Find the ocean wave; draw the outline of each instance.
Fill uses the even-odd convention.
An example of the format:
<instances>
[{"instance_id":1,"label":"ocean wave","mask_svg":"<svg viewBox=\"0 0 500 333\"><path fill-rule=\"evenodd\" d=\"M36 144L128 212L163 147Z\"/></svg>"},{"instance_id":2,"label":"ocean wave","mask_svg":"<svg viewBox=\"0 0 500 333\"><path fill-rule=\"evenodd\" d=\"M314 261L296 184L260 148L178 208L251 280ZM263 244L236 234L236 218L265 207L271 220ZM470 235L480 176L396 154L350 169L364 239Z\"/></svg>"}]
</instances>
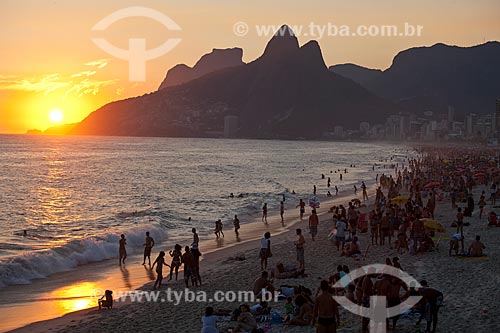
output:
<instances>
[{"instance_id":1,"label":"ocean wave","mask_svg":"<svg viewBox=\"0 0 500 333\"><path fill-rule=\"evenodd\" d=\"M149 231L154 240L158 243L167 239L167 233L166 229L156 224L135 227L127 230L122 230L112 234L104 234L96 237L75 239L61 246L55 247L47 250L34 252L27 252L21 255L8 259L0 261L0 288L10 285L19 284L29 284L33 279L45 278L55 273L71 270L78 266L113 258L117 258L118 254L118 242L121 233L125 234L127 241L127 251L129 255L140 252L144 243L145 237L145 232Z\"/></svg>"}]
</instances>

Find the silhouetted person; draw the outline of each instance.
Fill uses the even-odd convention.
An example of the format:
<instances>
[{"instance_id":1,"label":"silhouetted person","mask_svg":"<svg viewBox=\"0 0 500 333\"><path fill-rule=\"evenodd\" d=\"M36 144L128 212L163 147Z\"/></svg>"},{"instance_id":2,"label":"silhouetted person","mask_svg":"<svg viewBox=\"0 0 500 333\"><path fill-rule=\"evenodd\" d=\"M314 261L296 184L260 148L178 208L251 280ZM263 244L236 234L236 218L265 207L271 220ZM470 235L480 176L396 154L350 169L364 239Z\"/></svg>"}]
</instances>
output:
<instances>
[{"instance_id":1,"label":"silhouetted person","mask_svg":"<svg viewBox=\"0 0 500 333\"><path fill-rule=\"evenodd\" d=\"M153 238L151 237L149 232L146 232L146 239L145 244L142 245L146 248L144 248L144 256L143 265L145 265L145 261L147 257L148 259L149 265L151 265L150 257L152 248L153 247L155 243Z\"/></svg>"},{"instance_id":2,"label":"silhouetted person","mask_svg":"<svg viewBox=\"0 0 500 333\"><path fill-rule=\"evenodd\" d=\"M127 258L127 254L125 246L126 246L126 242L125 235L123 234L121 234L121 238L119 241L119 264L121 265L125 263L125 259Z\"/></svg>"}]
</instances>

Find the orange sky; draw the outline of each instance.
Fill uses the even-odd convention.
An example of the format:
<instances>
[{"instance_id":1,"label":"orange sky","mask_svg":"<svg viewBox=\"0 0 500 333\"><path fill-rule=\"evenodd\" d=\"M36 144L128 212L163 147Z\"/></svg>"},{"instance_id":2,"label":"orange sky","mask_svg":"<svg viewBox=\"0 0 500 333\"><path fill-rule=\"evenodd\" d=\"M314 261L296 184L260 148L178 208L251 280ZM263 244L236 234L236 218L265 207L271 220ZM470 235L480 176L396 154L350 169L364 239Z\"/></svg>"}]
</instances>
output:
<instances>
[{"instance_id":1,"label":"orange sky","mask_svg":"<svg viewBox=\"0 0 500 333\"><path fill-rule=\"evenodd\" d=\"M81 121L89 113L108 102L156 90L169 68L178 63L193 65L200 56L213 48L240 47L244 48L244 61L251 61L261 54L269 37L257 36L254 25L279 24L299 25L318 24L356 25L391 24L401 26L406 22L423 26L422 37L324 37L319 40L327 65L350 62L373 68L387 68L398 51L414 46L430 45L440 42L464 46L476 45L488 40L500 40L500 0L451 0L442 1L358 0L354 1L336 0L281 1L263 0L242 1L230 0L185 0L181 1L165 0L76 1L68 0L1 0L0 5L0 40L2 47L0 54L0 133L21 133L34 128L43 130L52 125L48 116L52 109L62 109L65 123ZM127 48L129 38L145 38L148 49L160 45L168 38L182 38L181 43L168 53L146 63L146 82L130 82L128 78L128 62L111 56L96 46L90 39L100 36L118 47ZM131 18L118 21L104 31L92 31L92 27L103 18L115 11L130 6L142 6L154 9L167 15L181 27L181 31L169 31L162 25L148 18ZM251 28L246 36L240 37L233 33L234 24L243 21ZM316 38L298 36L301 44Z\"/></svg>"}]
</instances>

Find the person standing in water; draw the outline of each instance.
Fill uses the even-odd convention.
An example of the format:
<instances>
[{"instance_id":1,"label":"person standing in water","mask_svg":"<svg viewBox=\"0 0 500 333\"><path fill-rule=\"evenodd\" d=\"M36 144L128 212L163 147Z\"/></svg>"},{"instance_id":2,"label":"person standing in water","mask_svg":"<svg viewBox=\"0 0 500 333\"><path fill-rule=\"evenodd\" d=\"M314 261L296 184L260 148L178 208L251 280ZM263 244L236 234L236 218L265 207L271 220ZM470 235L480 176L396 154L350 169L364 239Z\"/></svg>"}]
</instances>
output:
<instances>
[{"instance_id":1,"label":"person standing in water","mask_svg":"<svg viewBox=\"0 0 500 333\"><path fill-rule=\"evenodd\" d=\"M316 185L313 185L313 195L316 195L317 190Z\"/></svg>"},{"instance_id":2,"label":"person standing in water","mask_svg":"<svg viewBox=\"0 0 500 333\"><path fill-rule=\"evenodd\" d=\"M284 224L284 210L285 210L284 206L284 202L282 200L280 203L280 209L281 223Z\"/></svg>"},{"instance_id":3,"label":"person standing in water","mask_svg":"<svg viewBox=\"0 0 500 333\"><path fill-rule=\"evenodd\" d=\"M340 172L339 176L341 182L342 180L342 174Z\"/></svg>"},{"instance_id":4,"label":"person standing in water","mask_svg":"<svg viewBox=\"0 0 500 333\"><path fill-rule=\"evenodd\" d=\"M300 207L300 220L304 219L303 218L303 216L305 212L305 204L301 198L299 202L300 203L296 206L297 207L295 208Z\"/></svg>"},{"instance_id":5,"label":"person standing in water","mask_svg":"<svg viewBox=\"0 0 500 333\"><path fill-rule=\"evenodd\" d=\"M365 184L363 180L362 182L362 186L361 184L362 192L363 200L368 200L367 189L366 185Z\"/></svg>"},{"instance_id":6,"label":"person standing in water","mask_svg":"<svg viewBox=\"0 0 500 333\"><path fill-rule=\"evenodd\" d=\"M330 188L331 184L331 179L332 178L328 177L327 182L327 187Z\"/></svg>"},{"instance_id":7,"label":"person standing in water","mask_svg":"<svg viewBox=\"0 0 500 333\"><path fill-rule=\"evenodd\" d=\"M143 265L145 265L145 261L147 257L148 259L149 265L151 265L150 257L152 248L153 247L155 243L153 238L151 237L149 232L146 232L146 239L145 244L142 245L146 248L144 248L144 256Z\"/></svg>"},{"instance_id":8,"label":"person standing in water","mask_svg":"<svg viewBox=\"0 0 500 333\"><path fill-rule=\"evenodd\" d=\"M195 228L192 228L193 238L193 243L190 245L199 245L199 237L197 233Z\"/></svg>"},{"instance_id":9,"label":"person standing in water","mask_svg":"<svg viewBox=\"0 0 500 333\"><path fill-rule=\"evenodd\" d=\"M240 228L240 222L237 215L235 215L234 218L233 222L234 228L236 235L237 238L239 238L239 231L238 231Z\"/></svg>"},{"instance_id":10,"label":"person standing in water","mask_svg":"<svg viewBox=\"0 0 500 333\"><path fill-rule=\"evenodd\" d=\"M125 260L127 257L126 247L126 242L125 235L123 234L121 234L121 238L119 241L119 263L120 265L125 264Z\"/></svg>"},{"instance_id":11,"label":"person standing in water","mask_svg":"<svg viewBox=\"0 0 500 333\"><path fill-rule=\"evenodd\" d=\"M267 211L268 211L267 207L267 203L264 203L263 207L262 208L262 222L265 222L267 225Z\"/></svg>"},{"instance_id":12,"label":"person standing in water","mask_svg":"<svg viewBox=\"0 0 500 333\"><path fill-rule=\"evenodd\" d=\"M335 184L336 197L338 194L338 188Z\"/></svg>"}]
</instances>

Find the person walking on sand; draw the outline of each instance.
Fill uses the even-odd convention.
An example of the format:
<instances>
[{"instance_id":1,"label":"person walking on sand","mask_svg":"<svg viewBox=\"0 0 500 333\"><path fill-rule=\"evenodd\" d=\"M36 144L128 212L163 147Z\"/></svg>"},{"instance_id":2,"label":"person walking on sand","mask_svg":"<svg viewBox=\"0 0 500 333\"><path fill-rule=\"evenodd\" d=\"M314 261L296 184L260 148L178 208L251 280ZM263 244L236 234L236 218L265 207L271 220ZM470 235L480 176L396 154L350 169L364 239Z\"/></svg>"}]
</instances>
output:
<instances>
[{"instance_id":1,"label":"person walking on sand","mask_svg":"<svg viewBox=\"0 0 500 333\"><path fill-rule=\"evenodd\" d=\"M317 326L316 333L336 333L336 325L337 321L340 317L337 304L329 292L329 286L328 281L322 279L320 286L321 294L317 297L316 297L311 324L313 328L317 321Z\"/></svg>"},{"instance_id":2,"label":"person walking on sand","mask_svg":"<svg viewBox=\"0 0 500 333\"><path fill-rule=\"evenodd\" d=\"M123 234L121 234L119 242L119 262L120 266L123 264L125 264L125 259L127 258L126 243L125 235Z\"/></svg>"},{"instance_id":3,"label":"person walking on sand","mask_svg":"<svg viewBox=\"0 0 500 333\"><path fill-rule=\"evenodd\" d=\"M237 215L235 215L234 218L233 222L235 233L237 238L239 238L240 221L239 220Z\"/></svg>"},{"instance_id":4,"label":"person walking on sand","mask_svg":"<svg viewBox=\"0 0 500 333\"><path fill-rule=\"evenodd\" d=\"M316 195L317 190L316 185L313 185L313 195Z\"/></svg>"},{"instance_id":5,"label":"person walking on sand","mask_svg":"<svg viewBox=\"0 0 500 333\"><path fill-rule=\"evenodd\" d=\"M331 186L331 179L332 178L328 177L327 182L327 187L330 188Z\"/></svg>"},{"instance_id":6,"label":"person walking on sand","mask_svg":"<svg viewBox=\"0 0 500 333\"><path fill-rule=\"evenodd\" d=\"M357 193L357 186L355 185L353 185L354 191L355 196Z\"/></svg>"},{"instance_id":7,"label":"person walking on sand","mask_svg":"<svg viewBox=\"0 0 500 333\"><path fill-rule=\"evenodd\" d=\"M363 199L364 201L368 200L367 189L366 185L365 184L363 180L362 182L362 186L361 184L362 192Z\"/></svg>"},{"instance_id":8,"label":"person walking on sand","mask_svg":"<svg viewBox=\"0 0 500 333\"><path fill-rule=\"evenodd\" d=\"M271 235L268 231L264 234L264 238L262 238L261 243L261 247L259 255L261 260L261 267L262 271L267 269L267 265L268 259L271 255L271 243L270 239Z\"/></svg>"},{"instance_id":9,"label":"person walking on sand","mask_svg":"<svg viewBox=\"0 0 500 333\"><path fill-rule=\"evenodd\" d=\"M337 185L335 185L336 197L338 194L338 189Z\"/></svg>"},{"instance_id":10,"label":"person walking on sand","mask_svg":"<svg viewBox=\"0 0 500 333\"><path fill-rule=\"evenodd\" d=\"M312 238L313 241L315 241L315 237L317 234L318 229L319 219L316 213L316 210L314 209L313 208L312 213L309 218L309 228Z\"/></svg>"},{"instance_id":11,"label":"person walking on sand","mask_svg":"<svg viewBox=\"0 0 500 333\"><path fill-rule=\"evenodd\" d=\"M280 203L280 212L281 222L283 226L284 224L284 212L285 208L284 207L284 203L282 200Z\"/></svg>"},{"instance_id":12,"label":"person walking on sand","mask_svg":"<svg viewBox=\"0 0 500 333\"><path fill-rule=\"evenodd\" d=\"M305 212L305 201L304 203L303 199L300 199L299 204L295 208L300 207L299 211L300 213L300 218L301 222L303 220L303 216Z\"/></svg>"},{"instance_id":13,"label":"person walking on sand","mask_svg":"<svg viewBox=\"0 0 500 333\"><path fill-rule=\"evenodd\" d=\"M267 203L264 203L263 207L262 208L262 222L268 223L267 220L267 214L268 212Z\"/></svg>"},{"instance_id":14,"label":"person walking on sand","mask_svg":"<svg viewBox=\"0 0 500 333\"><path fill-rule=\"evenodd\" d=\"M169 265L165 263L165 253L164 251L160 251L159 255L153 263L152 267L150 268L153 270L156 264L156 268L157 278L154 284L153 289L156 289L157 284L159 288L161 287L161 283L163 279L163 275L162 273L163 267L164 265L170 267Z\"/></svg>"},{"instance_id":15,"label":"person walking on sand","mask_svg":"<svg viewBox=\"0 0 500 333\"><path fill-rule=\"evenodd\" d=\"M147 257L148 259L149 265L151 265L150 257L152 248L153 247L155 243L153 238L151 237L149 232L146 232L146 239L144 245L143 243L144 249L144 256L143 265L145 265L145 261Z\"/></svg>"},{"instance_id":16,"label":"person walking on sand","mask_svg":"<svg viewBox=\"0 0 500 333\"><path fill-rule=\"evenodd\" d=\"M296 231L297 238L295 242L294 243L296 247L296 250L297 260L299 264L298 270L300 271L304 270L305 266L305 262L304 249L305 240L302 234L302 231L299 227Z\"/></svg>"}]
</instances>

